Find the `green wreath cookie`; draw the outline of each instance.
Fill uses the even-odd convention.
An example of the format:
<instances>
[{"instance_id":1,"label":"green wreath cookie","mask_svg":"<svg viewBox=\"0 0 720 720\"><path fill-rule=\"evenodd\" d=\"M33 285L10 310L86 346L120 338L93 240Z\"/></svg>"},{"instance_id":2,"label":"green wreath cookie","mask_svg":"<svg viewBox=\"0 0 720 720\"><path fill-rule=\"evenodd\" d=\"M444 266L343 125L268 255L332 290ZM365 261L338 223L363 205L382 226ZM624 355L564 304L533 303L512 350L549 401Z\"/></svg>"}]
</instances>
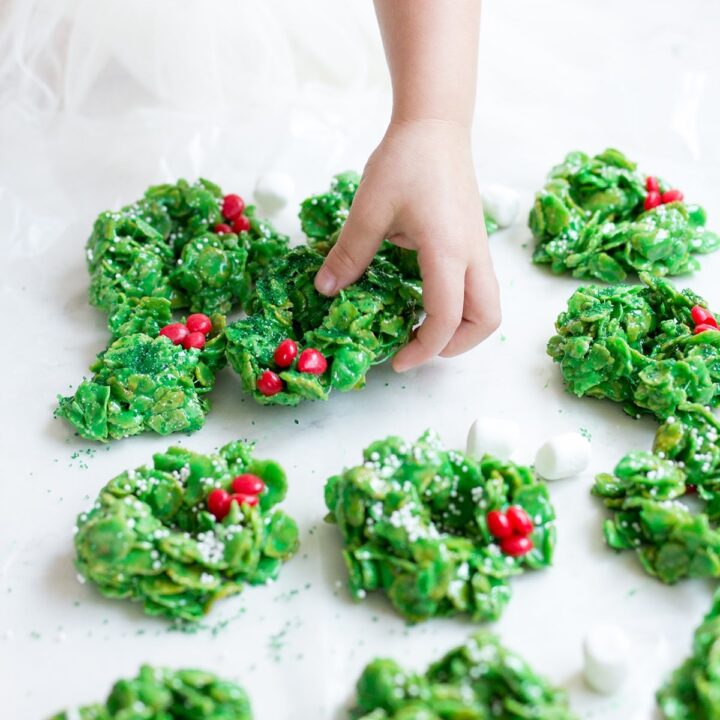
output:
<instances>
[{"instance_id":1,"label":"green wreath cookie","mask_svg":"<svg viewBox=\"0 0 720 720\"><path fill-rule=\"evenodd\" d=\"M350 715L353 720L509 720L575 720L576 716L569 709L565 693L553 687L541 677L519 656L503 647L495 636L487 632L477 632L462 645L452 650L422 674L405 671L394 659L376 659L365 668L357 684L357 702Z\"/></svg>"},{"instance_id":2,"label":"green wreath cookie","mask_svg":"<svg viewBox=\"0 0 720 720\"><path fill-rule=\"evenodd\" d=\"M672 675L657 693L657 702L666 720L717 720L720 715L720 669L718 657L720 650L720 593L716 593L710 610L699 627L695 631L692 648L692 654Z\"/></svg>"},{"instance_id":3,"label":"green wreath cookie","mask_svg":"<svg viewBox=\"0 0 720 720\"><path fill-rule=\"evenodd\" d=\"M563 162L551 170L544 188L537 194L529 219L529 226L538 242L532 260L538 264L548 264L555 273L571 272L574 277L587 278L593 277L609 282L623 281L629 273L647 272L657 276L682 274L699 269L699 262L693 255L715 251L720 247L720 236L705 229L706 215L702 207L685 204L682 193L656 177L639 174L635 165L617 150L609 149L593 158L579 151L569 153Z\"/></svg>"},{"instance_id":4,"label":"green wreath cookie","mask_svg":"<svg viewBox=\"0 0 720 720\"><path fill-rule=\"evenodd\" d=\"M153 464L119 474L103 488L94 506L78 518L75 542L77 567L81 577L95 584L103 595L112 598L127 598L142 603L146 614L194 622L207 613L215 600L241 592L245 584L257 585L275 579L283 563L295 553L299 542L296 522L275 507L286 494L286 478L283 469L274 461L253 459L253 444L233 441L212 455L201 455L176 446L153 456Z\"/></svg>"},{"instance_id":5,"label":"green wreath cookie","mask_svg":"<svg viewBox=\"0 0 720 720\"><path fill-rule=\"evenodd\" d=\"M224 197L217 186L201 178L192 185L183 180L174 185L167 184L150 187L142 199L116 212L103 212L96 221L86 249L87 263L91 278L89 297L92 305L111 313L123 298L161 297L169 300L173 308L189 308L191 312L227 314L232 308L245 302L253 280L273 257L281 256L287 249L288 238L277 233L268 222L256 217L254 206L246 207L239 196L231 194Z\"/></svg>"},{"instance_id":6,"label":"green wreath cookie","mask_svg":"<svg viewBox=\"0 0 720 720\"><path fill-rule=\"evenodd\" d=\"M89 368L94 375L80 384L73 395L59 398L56 416L66 419L83 438L104 442L150 431L165 435L175 432L192 432L203 426L210 404L206 396L214 387L216 373L226 364L223 316L191 315L187 321L192 328L199 319L205 332L190 333L184 323L171 323L172 317L170 300L157 297L120 299L108 321L113 340Z\"/></svg>"},{"instance_id":7,"label":"green wreath cookie","mask_svg":"<svg viewBox=\"0 0 720 720\"><path fill-rule=\"evenodd\" d=\"M560 364L567 389L577 395L606 398L623 403L626 412L634 416L649 412L663 422L656 434L653 452L633 451L619 462L613 474L599 474L593 490L615 514L604 525L605 542L616 550L635 549L645 570L665 583L673 583L684 577L720 577L720 534L715 524L720 518L720 500L716 498L720 480L719 422L709 409L720 402L720 333L714 316L707 309L703 300L689 290L678 291L667 281L640 274L644 285L578 288L555 323L559 334L550 339L547 352ZM707 503L705 513L694 513L680 499L689 492L696 493Z\"/></svg>"},{"instance_id":8,"label":"green wreath cookie","mask_svg":"<svg viewBox=\"0 0 720 720\"><path fill-rule=\"evenodd\" d=\"M364 463L327 480L324 499L329 510L328 521L337 524L343 539L350 591L355 599L362 599L368 591L383 590L399 613L414 623L434 617L467 613L476 621L496 620L510 598L509 578L528 569L541 569L550 566L555 542L554 512L545 484L538 481L531 469L485 455L480 462L460 452L442 450L436 435L428 430L414 445L394 436L374 443L363 452Z\"/></svg>"},{"instance_id":9,"label":"green wreath cookie","mask_svg":"<svg viewBox=\"0 0 720 720\"><path fill-rule=\"evenodd\" d=\"M421 297L418 285L404 278L392 263L383 258L376 258L361 279L330 299L316 292L313 284L314 278L323 261L322 255L308 248L299 247L273 262L266 273L259 278L250 305L250 317L231 324L226 330L228 362L241 377L243 387L261 404L297 405L303 399L326 400L331 389L346 391L364 387L366 374L371 366L384 361L406 343L419 317Z\"/></svg>"},{"instance_id":10,"label":"green wreath cookie","mask_svg":"<svg viewBox=\"0 0 720 720\"><path fill-rule=\"evenodd\" d=\"M720 402L720 334L713 316L706 309L706 302L689 290L679 291L668 281L641 274L642 285L591 286L579 288L569 299L567 310L560 314L556 322L557 334L548 342L548 354L560 365L566 388L575 395L609 399L623 404L624 410L634 416L651 412L661 421L676 414L679 406L687 402L715 406Z\"/></svg>"},{"instance_id":11,"label":"green wreath cookie","mask_svg":"<svg viewBox=\"0 0 720 720\"><path fill-rule=\"evenodd\" d=\"M173 670L144 665L136 677L116 682L105 703L82 707L73 712L62 712L49 720L252 720L250 703L244 690L236 684L219 678L208 672L193 669Z\"/></svg>"},{"instance_id":12,"label":"green wreath cookie","mask_svg":"<svg viewBox=\"0 0 720 720\"><path fill-rule=\"evenodd\" d=\"M604 523L604 534L608 545L615 550L635 550L645 570L663 582L671 584L687 577L720 578L720 421L702 406L683 405L678 417L670 417L657 431L653 452L633 451L621 460L612 474L599 474L592 491L613 511L613 517ZM694 495L704 503L704 512L695 512L683 500L686 495Z\"/></svg>"}]
</instances>

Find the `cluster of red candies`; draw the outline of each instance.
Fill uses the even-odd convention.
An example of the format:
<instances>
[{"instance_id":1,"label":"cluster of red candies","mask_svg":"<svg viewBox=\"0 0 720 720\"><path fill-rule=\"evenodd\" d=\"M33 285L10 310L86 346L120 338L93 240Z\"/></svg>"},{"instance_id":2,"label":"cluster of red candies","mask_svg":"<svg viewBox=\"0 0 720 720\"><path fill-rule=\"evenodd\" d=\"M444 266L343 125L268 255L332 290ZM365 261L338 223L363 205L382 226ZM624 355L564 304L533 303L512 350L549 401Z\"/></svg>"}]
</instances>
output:
<instances>
[{"instance_id":1,"label":"cluster of red candies","mask_svg":"<svg viewBox=\"0 0 720 720\"><path fill-rule=\"evenodd\" d=\"M691 311L693 322L695 323L694 334L699 334L706 331L719 331L720 329L717 321L711 312L704 308L696 304Z\"/></svg>"},{"instance_id":2,"label":"cluster of red candies","mask_svg":"<svg viewBox=\"0 0 720 720\"><path fill-rule=\"evenodd\" d=\"M533 522L527 512L521 506L510 506L505 512L498 510L493 510L487 513L486 520L489 532L500 541L500 547L503 553L513 557L523 556L533 549L533 543L530 537L534 528Z\"/></svg>"},{"instance_id":3,"label":"cluster of red candies","mask_svg":"<svg viewBox=\"0 0 720 720\"><path fill-rule=\"evenodd\" d=\"M682 201L684 197L682 192L677 189L671 189L661 192L659 182L657 178L649 175L646 179L646 186L647 194L644 203L644 209L647 211L659 206L660 205L678 201Z\"/></svg>"},{"instance_id":4,"label":"cluster of red candies","mask_svg":"<svg viewBox=\"0 0 720 720\"><path fill-rule=\"evenodd\" d=\"M221 209L222 217L228 222L218 223L213 227L215 234L238 233L250 230L250 221L248 217L244 215L245 205L243 198L236 194L229 194L224 197Z\"/></svg>"},{"instance_id":5,"label":"cluster of red candies","mask_svg":"<svg viewBox=\"0 0 720 720\"><path fill-rule=\"evenodd\" d=\"M317 375L321 375L327 370L327 360L321 352L314 348L307 348L298 354L298 347L296 342L291 339L284 339L276 348L274 354L274 360L276 367L284 369L291 367L297 358L296 368L299 372ZM271 396L283 391L283 382L277 373L266 369L257 380L257 389L263 396Z\"/></svg>"},{"instance_id":6,"label":"cluster of red candies","mask_svg":"<svg viewBox=\"0 0 720 720\"><path fill-rule=\"evenodd\" d=\"M261 478L251 473L246 473L235 477L231 483L232 493L222 488L217 488L211 491L207 499L208 510L218 521L222 521L229 512L233 502L243 505L253 506L258 504L260 495L265 489L265 484Z\"/></svg>"},{"instance_id":7,"label":"cluster of red candies","mask_svg":"<svg viewBox=\"0 0 720 720\"><path fill-rule=\"evenodd\" d=\"M212 331L212 323L210 319L207 315L201 313L197 313L189 316L184 324L179 322L169 324L165 326L160 330L159 334L168 337L175 345L181 345L188 350L192 348L202 349L206 342L206 335Z\"/></svg>"}]
</instances>

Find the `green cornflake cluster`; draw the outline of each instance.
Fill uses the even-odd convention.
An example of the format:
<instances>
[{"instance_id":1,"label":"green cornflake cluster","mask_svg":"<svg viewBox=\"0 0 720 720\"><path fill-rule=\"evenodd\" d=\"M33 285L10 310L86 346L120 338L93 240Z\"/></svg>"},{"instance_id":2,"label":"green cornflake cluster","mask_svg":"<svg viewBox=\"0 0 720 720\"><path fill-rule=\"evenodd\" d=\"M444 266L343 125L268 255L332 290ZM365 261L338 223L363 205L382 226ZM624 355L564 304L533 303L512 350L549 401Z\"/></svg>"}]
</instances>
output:
<instances>
[{"instance_id":1,"label":"green cornflake cluster","mask_svg":"<svg viewBox=\"0 0 720 720\"><path fill-rule=\"evenodd\" d=\"M240 233L216 234L213 230L221 221L222 191L214 184L202 178L190 186L186 181L150 187L139 201L116 212L104 212L97 218L85 252L91 277L89 296L91 304L107 312L111 342L90 367L93 377L81 383L72 397L60 397L56 415L69 421L83 438L105 441L151 431L164 435L175 432L192 432L202 427L210 403L205 396L214 386L216 373L227 363L225 355L225 314L247 302L254 281L274 258L286 253L289 238L277 233L268 222L256 217L254 206L244 208L251 228ZM182 309L209 314L214 328L202 350L186 350L158 333L173 320L173 312Z\"/></svg>"},{"instance_id":2,"label":"green cornflake cluster","mask_svg":"<svg viewBox=\"0 0 720 720\"><path fill-rule=\"evenodd\" d=\"M502 646L497 638L488 632L478 632L429 667L424 674L408 672L392 659L376 659L365 668L357 684L357 702L350 714L351 720L490 720L576 720L577 716L570 711L564 691L554 688L534 671L521 657Z\"/></svg>"},{"instance_id":3,"label":"green cornflake cluster","mask_svg":"<svg viewBox=\"0 0 720 720\"><path fill-rule=\"evenodd\" d=\"M528 569L541 569L550 566L555 542L555 516L545 484L537 480L531 469L486 455L480 462L460 452L442 450L436 434L428 430L414 445L394 436L371 444L363 453L364 463L327 480L324 499L329 510L328 521L337 524L342 534L351 594L358 600L373 590L384 590L397 611L412 622L467 612L476 621L496 620L510 598L509 578ZM523 506L535 525L531 538L535 548L521 558L504 555L487 527L486 516L490 510L505 510L511 505Z\"/></svg>"},{"instance_id":4,"label":"green cornflake cluster","mask_svg":"<svg viewBox=\"0 0 720 720\"><path fill-rule=\"evenodd\" d=\"M360 182L360 175L353 171L347 171L336 175L332 179L329 191L325 193L311 196L302 202L299 215L302 229L308 240L309 246L326 255L331 246L330 239L342 228L349 214L349 210Z\"/></svg>"},{"instance_id":5,"label":"green cornflake cluster","mask_svg":"<svg viewBox=\"0 0 720 720\"><path fill-rule=\"evenodd\" d=\"M603 524L607 545L617 550L635 549L646 572L669 584L686 577L720 577L720 443L720 422L710 410L720 403L720 333L711 331L693 334L692 306L706 307L704 300L689 290L678 291L667 281L642 273L643 286L582 287L573 294L556 324L558 334L549 340L548 353L560 364L567 389L579 396L606 398L622 403L627 413L636 416L648 412L662 422L656 434L652 452L632 451L619 462L612 474L599 474L592 493L601 498L614 515ZM682 499L690 492L706 504L703 512L693 512Z\"/></svg>"},{"instance_id":6,"label":"green cornflake cluster","mask_svg":"<svg viewBox=\"0 0 720 720\"><path fill-rule=\"evenodd\" d=\"M267 221L257 218L253 207L246 208L245 213L250 221L250 230L239 233L215 234L212 229L223 220L220 210L223 195L219 187L203 178L192 185L181 179L177 184L156 185L148 189L142 199L116 212L104 212L97 218L86 249L88 267L91 277L89 297L91 304L111 314L123 296L132 298L157 297L169 300L173 309L187 308L192 312L227 314L232 308L245 302L254 279L272 258L283 254L287 250L288 238L276 232Z\"/></svg>"},{"instance_id":7,"label":"green cornflake cluster","mask_svg":"<svg viewBox=\"0 0 720 720\"><path fill-rule=\"evenodd\" d=\"M61 712L49 720L252 720L251 706L245 691L235 683L220 679L208 672L193 669L173 670L144 665L140 670L136 678L118 680L113 687L105 703L86 706L72 712Z\"/></svg>"},{"instance_id":8,"label":"green cornflake cluster","mask_svg":"<svg viewBox=\"0 0 720 720\"><path fill-rule=\"evenodd\" d=\"M720 578L720 421L702 406L683 405L677 417L671 417L657 430L653 452L632 451L620 461L612 474L599 474L592 491L613 511L613 517L604 523L604 534L608 545L615 550L635 550L645 571L665 583L671 584L687 577ZM694 512L682 499L691 494L704 503L704 512Z\"/></svg>"},{"instance_id":9,"label":"green cornflake cluster","mask_svg":"<svg viewBox=\"0 0 720 720\"><path fill-rule=\"evenodd\" d=\"M409 340L412 329L419 319L421 296L419 285L405 278L392 263L381 257L376 258L358 282L346 288L333 298L327 298L314 290L314 278L323 261L323 256L310 248L302 247L289 251L283 258L275 260L259 279L250 302L250 317L231 324L226 330L228 361L242 379L243 387L261 404L296 405L304 399L325 400L331 389L346 391L363 387L369 367L387 359ZM296 340L301 349L311 347L320 351L328 360L328 369L320 376L290 368L277 372L284 383L284 391L272 396L264 396L256 388L258 379L265 369L274 369L274 352L278 344L287 337Z\"/></svg>"},{"instance_id":10,"label":"green cornflake cluster","mask_svg":"<svg viewBox=\"0 0 720 720\"><path fill-rule=\"evenodd\" d=\"M711 331L694 335L691 310L694 305L706 306L705 301L690 290L677 291L670 282L643 273L640 277L644 285L589 286L580 288L569 298L567 310L561 313L556 322L557 334L548 342L548 354L560 365L567 389L575 395L609 399L621 403L630 415L650 413L662 420L677 414L678 408L686 402L714 406L720 402L720 333Z\"/></svg>"},{"instance_id":11,"label":"green cornflake cluster","mask_svg":"<svg viewBox=\"0 0 720 720\"><path fill-rule=\"evenodd\" d=\"M72 396L60 397L56 415L67 420L83 438L104 442L150 431L165 435L175 432L192 432L202 427L210 405L206 396L214 387L216 373L226 364L225 349L224 316L212 315L213 330L202 350L183 348L158 332L171 318L170 301L163 297L125 298L116 306L109 319L109 328L113 338L108 346L91 365L92 378L82 382Z\"/></svg>"},{"instance_id":12,"label":"green cornflake cluster","mask_svg":"<svg viewBox=\"0 0 720 720\"><path fill-rule=\"evenodd\" d=\"M146 613L184 621L197 621L207 612L214 601L240 592L246 583L256 585L275 579L283 563L294 554L298 546L298 531L295 522L283 512L273 508L286 496L286 475L277 462L252 458L253 444L238 442L228 444L212 455L201 455L176 446L153 456L153 466L124 472L110 481L102 490L94 506L78 518L75 540L77 569L83 578L95 584L103 595L112 598L126 598L141 602ZM244 473L252 473L262 478L266 487L256 507L233 502L229 514L219 522L207 509L207 497L214 488L230 489L233 478Z\"/></svg>"},{"instance_id":13,"label":"green cornflake cluster","mask_svg":"<svg viewBox=\"0 0 720 720\"><path fill-rule=\"evenodd\" d=\"M706 215L701 207L676 201L645 211L646 177L636 171L636 165L617 150L609 149L593 157L581 152L570 152L562 163L551 170L544 188L537 194L529 218L529 226L538 243L533 256L534 263L548 264L555 273L571 272L574 277L599 279L608 282L622 281L631 273L647 272L657 276L684 274L699 269L699 262L693 255L712 252L720 248L720 236L705 229ZM671 187L660 180L661 192Z\"/></svg>"},{"instance_id":14,"label":"green cornflake cluster","mask_svg":"<svg viewBox=\"0 0 720 720\"><path fill-rule=\"evenodd\" d=\"M666 720L717 720L720 716L720 592L716 592L711 609L695 632L693 641L692 654L672 675L657 693L657 702Z\"/></svg>"}]
</instances>

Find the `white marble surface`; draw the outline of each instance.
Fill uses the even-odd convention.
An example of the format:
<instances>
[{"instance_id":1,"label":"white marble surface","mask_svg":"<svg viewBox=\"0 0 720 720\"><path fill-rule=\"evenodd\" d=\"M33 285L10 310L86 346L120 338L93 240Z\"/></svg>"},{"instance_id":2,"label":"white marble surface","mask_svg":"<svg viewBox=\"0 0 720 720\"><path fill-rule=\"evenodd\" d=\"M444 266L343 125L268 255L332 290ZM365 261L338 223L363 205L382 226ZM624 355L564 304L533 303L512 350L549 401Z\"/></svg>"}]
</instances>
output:
<instances>
[{"instance_id":1,"label":"white marble surface","mask_svg":"<svg viewBox=\"0 0 720 720\"><path fill-rule=\"evenodd\" d=\"M692 631L710 604L711 586L696 581L667 588L643 574L631 553L617 556L605 549L601 536L602 508L588 495L594 472L610 469L626 450L650 445L654 423L632 421L610 403L574 399L563 392L558 371L543 352L555 318L577 281L552 276L530 264L531 242L523 219L546 170L571 149L622 148L645 168L673 180L691 200L705 204L713 227L720 228L720 146L719 7L713 0L649 1L486 0L475 143L480 180L508 184L522 193L519 223L491 239L504 301L504 323L498 335L462 358L436 362L402 377L383 367L372 372L366 391L292 409L262 408L242 399L235 376L223 372L205 428L191 439L144 436L101 447L82 442L51 416L55 395L78 381L106 339L102 316L87 305L82 246L96 212L134 198L151 182L202 173L248 196L259 173L272 168L292 173L301 197L323 188L333 171L360 166L380 134L389 99L376 35L365 11L363 70L348 93L330 78L311 85L313 61L279 115L267 115L276 97L253 96L238 113L168 108L142 94L133 107L103 105L117 87L106 83L90 89L104 113L75 107L63 117L41 114L16 96L0 106L0 234L4 263L0 295L3 307L0 504L0 705L7 720L36 720L71 705L103 698L115 678L133 674L141 662L206 668L240 681L250 691L258 720L341 719L362 666L379 653L419 667L469 635L473 626L464 620L438 621L407 628L380 597L355 605L348 598L336 531L323 523L322 485L326 476L355 461L365 443L389 433L413 436L433 425L450 445L462 448L470 421L479 414L519 419L524 429L519 458L529 462L548 435L583 428L592 433L593 461L585 476L550 486L559 517L559 541L554 569L513 580L513 599L495 630L554 682L566 686L580 716L589 720L642 720L653 717L653 692L667 672L687 655ZM286 506L302 527L302 549L275 584L221 603L208 619L210 626L230 620L218 633L176 634L127 603L107 601L76 581L72 563L73 520L111 475L149 460L151 453L175 441L206 451L238 436L257 440L259 455L279 459L289 470L291 485ZM621 696L606 699L593 694L581 683L583 633L598 621L621 625L635 643L632 681ZM720 308L720 255L704 259L702 273L683 279ZM342 8L324 3L328 23L342 23ZM280 224L297 237L297 223L289 211ZM343 58L342 72L359 66Z\"/></svg>"}]
</instances>

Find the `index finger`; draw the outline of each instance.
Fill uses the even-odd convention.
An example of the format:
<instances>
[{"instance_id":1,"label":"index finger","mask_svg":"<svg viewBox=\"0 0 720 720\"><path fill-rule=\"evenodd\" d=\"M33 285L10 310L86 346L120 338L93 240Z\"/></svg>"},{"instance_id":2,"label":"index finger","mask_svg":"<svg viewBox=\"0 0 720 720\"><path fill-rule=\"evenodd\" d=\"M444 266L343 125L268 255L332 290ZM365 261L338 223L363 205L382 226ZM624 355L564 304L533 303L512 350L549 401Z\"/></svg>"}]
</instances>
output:
<instances>
[{"instance_id":1,"label":"index finger","mask_svg":"<svg viewBox=\"0 0 720 720\"><path fill-rule=\"evenodd\" d=\"M403 372L426 362L438 354L447 346L461 322L463 307L465 264L457 259L444 257L435 254L427 259L421 258L421 268L423 272L423 302L427 316L411 342L397 353L393 360L393 368L399 372Z\"/></svg>"}]
</instances>

